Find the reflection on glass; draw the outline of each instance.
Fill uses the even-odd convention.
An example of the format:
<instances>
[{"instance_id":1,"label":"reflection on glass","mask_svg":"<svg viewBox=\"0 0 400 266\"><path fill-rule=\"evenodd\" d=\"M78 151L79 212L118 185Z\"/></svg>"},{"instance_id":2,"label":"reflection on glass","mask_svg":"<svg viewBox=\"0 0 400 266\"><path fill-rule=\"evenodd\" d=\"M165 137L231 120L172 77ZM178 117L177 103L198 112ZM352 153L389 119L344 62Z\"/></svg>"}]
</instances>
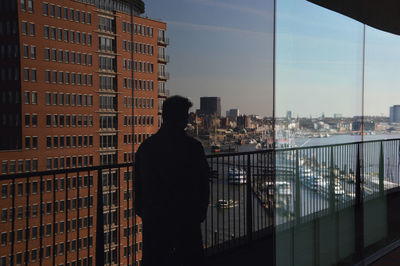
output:
<instances>
[{"instance_id":1,"label":"reflection on glass","mask_svg":"<svg viewBox=\"0 0 400 266\"><path fill-rule=\"evenodd\" d=\"M270 132L272 128L273 98L272 82L273 72L273 1L250 1L245 3L238 1L227 1L175 0L171 2L159 1L149 2L147 10L156 17L162 17L168 24L168 38L172 41L167 50L159 51L161 55L165 54L169 56L168 72L172 74L166 86L159 83L159 90L166 91L171 95L181 95L190 98L194 105L189 121L188 132L200 140L208 153L213 153L221 151L241 151L254 150L257 143L266 147L268 143L268 135L271 146L272 142Z\"/></svg>"},{"instance_id":2,"label":"reflection on glass","mask_svg":"<svg viewBox=\"0 0 400 266\"><path fill-rule=\"evenodd\" d=\"M272 169L274 165L272 152L255 153L273 147L273 92L274 0L254 0L247 1L181 0L163 1L157 0L148 2L147 11L155 17L161 17L167 24L167 39L170 44L167 48L158 51L161 59L168 61L167 69L161 70L171 74L167 83L158 83L160 95L181 95L189 98L194 104L190 114L187 132L201 142L208 157L208 161L212 172L210 204L207 218L202 228L203 232L204 245L208 254L227 248L243 244L243 239L254 235L272 225L272 197L263 199L264 189L273 184ZM253 200L258 203L253 206L252 213L248 211L248 204ZM249 192L246 187L250 184L253 189ZM248 227L249 219L255 222ZM249 152L242 155L236 152ZM163 107L161 99L159 107Z\"/></svg>"},{"instance_id":3,"label":"reflection on glass","mask_svg":"<svg viewBox=\"0 0 400 266\"><path fill-rule=\"evenodd\" d=\"M355 184L357 146L328 146L333 144L348 143L361 140L362 93L363 35L363 25L353 20L305 1L296 0L286 1L277 1L276 60L276 171L275 196L276 258L276 265L311 265L315 263L326 265L332 264L352 254L354 250L353 245L349 245L354 239L354 217L350 215L334 220L328 218L323 221L316 218L320 215L350 206L355 199ZM297 150L281 148L295 148L301 148Z\"/></svg>"}]
</instances>

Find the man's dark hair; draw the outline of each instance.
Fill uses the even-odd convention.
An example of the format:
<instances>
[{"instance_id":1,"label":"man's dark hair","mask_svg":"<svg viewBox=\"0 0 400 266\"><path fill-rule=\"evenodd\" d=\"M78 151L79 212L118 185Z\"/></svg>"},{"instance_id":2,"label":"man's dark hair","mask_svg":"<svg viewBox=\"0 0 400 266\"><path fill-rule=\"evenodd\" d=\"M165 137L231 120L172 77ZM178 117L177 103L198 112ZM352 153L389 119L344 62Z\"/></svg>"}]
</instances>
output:
<instances>
[{"instance_id":1,"label":"man's dark hair","mask_svg":"<svg viewBox=\"0 0 400 266\"><path fill-rule=\"evenodd\" d=\"M188 111L191 106L192 108L192 104L189 99L178 95L176 95L168 98L167 98L163 104L162 113L162 117L165 122L170 123L175 123L181 121L186 118L187 118Z\"/></svg>"}]
</instances>

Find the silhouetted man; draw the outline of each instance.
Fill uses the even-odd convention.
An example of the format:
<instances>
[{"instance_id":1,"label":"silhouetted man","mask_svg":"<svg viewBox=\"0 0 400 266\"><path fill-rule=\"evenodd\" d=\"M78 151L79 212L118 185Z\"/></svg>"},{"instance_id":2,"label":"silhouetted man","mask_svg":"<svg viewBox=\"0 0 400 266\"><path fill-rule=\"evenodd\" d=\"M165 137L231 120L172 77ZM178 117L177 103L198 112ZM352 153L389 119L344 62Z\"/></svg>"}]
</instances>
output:
<instances>
[{"instance_id":1,"label":"silhouetted man","mask_svg":"<svg viewBox=\"0 0 400 266\"><path fill-rule=\"evenodd\" d=\"M145 141L139 148L136 154L135 168L136 186L136 213L143 219L143 238L144 266L187 265L203 265L204 260L200 223L205 219L208 206L209 188L208 184L210 173L202 145L195 139L186 135L185 129L188 121L188 111L192 104L188 99L180 96L172 96L163 103L163 125L156 134Z\"/></svg>"}]
</instances>

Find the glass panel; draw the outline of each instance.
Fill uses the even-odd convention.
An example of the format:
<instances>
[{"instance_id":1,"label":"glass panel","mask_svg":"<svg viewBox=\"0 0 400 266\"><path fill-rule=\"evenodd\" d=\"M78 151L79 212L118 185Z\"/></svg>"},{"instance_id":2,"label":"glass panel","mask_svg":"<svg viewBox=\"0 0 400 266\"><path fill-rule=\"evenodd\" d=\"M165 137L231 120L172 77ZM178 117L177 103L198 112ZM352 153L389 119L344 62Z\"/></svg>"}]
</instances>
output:
<instances>
[{"instance_id":1,"label":"glass panel","mask_svg":"<svg viewBox=\"0 0 400 266\"><path fill-rule=\"evenodd\" d=\"M365 112L364 127L365 131L364 140L376 140L399 139L398 129L400 120L399 111L399 100L400 93L397 88L400 81L399 73L400 65L398 49L400 42L399 36L371 28L367 26L366 31L365 84ZM399 185L399 142L397 141L388 141L365 144L365 150L364 154L365 164L364 174L365 178L364 183L364 245L365 247L378 243L386 238L389 234L389 225L391 214L388 210L387 198L385 192Z\"/></svg>"},{"instance_id":2,"label":"glass panel","mask_svg":"<svg viewBox=\"0 0 400 266\"><path fill-rule=\"evenodd\" d=\"M308 2L299 0L277 1L276 60L276 112L277 116L276 129L276 206L276 265L311 265L315 264L328 265L333 264L354 253L354 210L351 206L339 216L328 216L337 210L354 204L355 196L354 180L356 165L357 145L339 146L328 146L334 144L348 143L361 140L361 133L352 128L354 123L362 114L363 24ZM298 150L281 150L297 146Z\"/></svg>"},{"instance_id":3,"label":"glass panel","mask_svg":"<svg viewBox=\"0 0 400 266\"><path fill-rule=\"evenodd\" d=\"M171 1L149 1L146 11L156 17L164 18L167 22L167 31L155 30L160 43L171 43L164 49L156 49L159 61L168 62L165 68L158 69L162 79L158 81L159 103L160 111L166 95L179 95L190 98L192 104L187 132L201 142L207 155L213 175L211 183L211 195L207 218L203 225L204 244L209 255L213 252L240 244L246 236L253 233L255 238L260 236L260 231L271 225L273 211L272 198L263 197L268 193L260 188L272 183L273 153L273 109L274 93L273 88L274 0L261 1L253 0L244 2L236 0L230 1L175 0ZM250 178L253 190L251 196L254 201L253 212L247 213L247 192L245 184ZM259 154L236 155L236 152L252 152L268 148L269 150ZM253 220L252 226L248 227L249 219ZM163 81L169 77L168 83Z\"/></svg>"}]
</instances>

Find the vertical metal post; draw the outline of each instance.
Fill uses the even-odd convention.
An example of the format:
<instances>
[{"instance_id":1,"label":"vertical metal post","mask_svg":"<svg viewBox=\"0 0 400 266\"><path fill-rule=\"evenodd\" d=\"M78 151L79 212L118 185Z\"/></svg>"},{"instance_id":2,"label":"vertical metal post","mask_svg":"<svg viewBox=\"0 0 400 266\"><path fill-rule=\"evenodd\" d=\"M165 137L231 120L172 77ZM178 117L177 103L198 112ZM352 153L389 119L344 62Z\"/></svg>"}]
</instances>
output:
<instances>
[{"instance_id":1,"label":"vertical metal post","mask_svg":"<svg viewBox=\"0 0 400 266\"><path fill-rule=\"evenodd\" d=\"M253 224L252 220L253 220L252 202L251 173L251 167L250 154L247 154L247 179L246 186L247 190L246 205L246 213L247 217L246 221L247 227L247 236L248 242L252 242L252 234Z\"/></svg>"},{"instance_id":2,"label":"vertical metal post","mask_svg":"<svg viewBox=\"0 0 400 266\"><path fill-rule=\"evenodd\" d=\"M103 216L104 218L103 209L103 194L102 173L102 169L98 169L97 196L97 212L96 219L97 217L96 224L96 255L95 257L97 266L102 266L105 264L104 261L104 229Z\"/></svg>"},{"instance_id":3,"label":"vertical metal post","mask_svg":"<svg viewBox=\"0 0 400 266\"><path fill-rule=\"evenodd\" d=\"M296 225L300 224L300 219L301 215L300 204L301 204L300 199L300 178L299 159L299 153L297 149L296 150L296 163L295 186L296 186L295 189L296 189L295 194L295 217Z\"/></svg>"},{"instance_id":4,"label":"vertical metal post","mask_svg":"<svg viewBox=\"0 0 400 266\"><path fill-rule=\"evenodd\" d=\"M334 157L333 146L331 146L330 149L330 167L329 186L329 214L332 215L334 214L335 210L335 183L334 164Z\"/></svg>"},{"instance_id":5,"label":"vertical metal post","mask_svg":"<svg viewBox=\"0 0 400 266\"><path fill-rule=\"evenodd\" d=\"M362 258L363 251L364 247L364 218L363 206L362 183L362 166L363 168L362 159L363 153L360 146L364 144L360 142L357 146L356 169L356 191L355 214L355 254L357 259Z\"/></svg>"},{"instance_id":6,"label":"vertical metal post","mask_svg":"<svg viewBox=\"0 0 400 266\"><path fill-rule=\"evenodd\" d=\"M383 142L381 141L380 149L379 166L379 193L380 197L383 197L384 195L384 157Z\"/></svg>"}]
</instances>

